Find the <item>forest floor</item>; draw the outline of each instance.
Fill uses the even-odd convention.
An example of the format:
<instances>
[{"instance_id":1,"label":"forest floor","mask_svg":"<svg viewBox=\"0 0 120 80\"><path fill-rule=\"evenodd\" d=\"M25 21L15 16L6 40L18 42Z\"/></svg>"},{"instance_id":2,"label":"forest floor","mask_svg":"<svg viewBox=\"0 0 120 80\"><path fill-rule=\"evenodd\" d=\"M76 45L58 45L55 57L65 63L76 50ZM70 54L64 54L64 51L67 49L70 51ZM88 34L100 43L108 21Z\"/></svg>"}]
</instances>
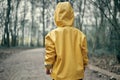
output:
<instances>
[{"instance_id":1,"label":"forest floor","mask_svg":"<svg viewBox=\"0 0 120 80\"><path fill-rule=\"evenodd\" d=\"M116 55L109 52L106 52L106 53L105 52L100 53L100 51L96 52L94 54L90 54L89 56L90 58L89 59L90 59L90 64L94 65L102 69L109 71L110 72L116 73L117 75L120 75L120 65L119 62L117 61ZM99 52L99 53L98 53Z\"/></svg>"},{"instance_id":2,"label":"forest floor","mask_svg":"<svg viewBox=\"0 0 120 80\"><path fill-rule=\"evenodd\" d=\"M44 54L45 52L43 48L32 49L26 48L12 48L10 49L0 49L0 80L51 80L50 76L49 76L45 74L44 63ZM115 59L116 58L112 55L107 55L103 53L101 55L91 54L89 57L90 60L89 63L100 68L114 73L118 75L120 75L120 66ZM108 76L99 72L93 70L88 67L85 72L85 79L83 80L115 80L113 76Z\"/></svg>"}]
</instances>

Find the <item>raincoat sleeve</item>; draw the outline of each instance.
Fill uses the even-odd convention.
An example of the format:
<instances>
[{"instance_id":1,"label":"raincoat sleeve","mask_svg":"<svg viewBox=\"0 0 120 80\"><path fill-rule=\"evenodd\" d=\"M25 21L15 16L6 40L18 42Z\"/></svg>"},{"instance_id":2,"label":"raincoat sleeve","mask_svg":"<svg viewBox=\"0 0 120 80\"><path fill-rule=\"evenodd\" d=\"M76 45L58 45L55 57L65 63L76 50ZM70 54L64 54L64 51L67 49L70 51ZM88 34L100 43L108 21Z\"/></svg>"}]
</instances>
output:
<instances>
[{"instance_id":1,"label":"raincoat sleeve","mask_svg":"<svg viewBox=\"0 0 120 80\"><path fill-rule=\"evenodd\" d=\"M88 55L87 42L85 35L82 40L82 48L81 52L82 50L83 60L84 66L85 68L88 63Z\"/></svg>"},{"instance_id":2,"label":"raincoat sleeve","mask_svg":"<svg viewBox=\"0 0 120 80\"><path fill-rule=\"evenodd\" d=\"M53 40L51 38L51 34L49 33L45 38L45 50L46 48L45 52L46 50L45 59L45 67L48 69L52 68L52 66L55 61L55 57L56 55L55 50L55 46Z\"/></svg>"}]
</instances>

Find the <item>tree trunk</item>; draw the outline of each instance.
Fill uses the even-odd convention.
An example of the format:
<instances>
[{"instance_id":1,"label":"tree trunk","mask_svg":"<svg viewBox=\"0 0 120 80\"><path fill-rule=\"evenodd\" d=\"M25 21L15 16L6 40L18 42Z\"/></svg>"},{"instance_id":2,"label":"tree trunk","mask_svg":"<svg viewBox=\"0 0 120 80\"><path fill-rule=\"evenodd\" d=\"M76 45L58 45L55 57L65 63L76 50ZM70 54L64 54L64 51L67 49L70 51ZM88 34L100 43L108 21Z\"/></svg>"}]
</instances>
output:
<instances>
[{"instance_id":1,"label":"tree trunk","mask_svg":"<svg viewBox=\"0 0 120 80\"><path fill-rule=\"evenodd\" d=\"M30 45L33 46L34 46L33 41L33 33L34 21L34 2L35 1L31 0L31 6L32 4L31 11L31 15L32 21L31 32L31 36Z\"/></svg>"},{"instance_id":2,"label":"tree trunk","mask_svg":"<svg viewBox=\"0 0 120 80\"><path fill-rule=\"evenodd\" d=\"M17 44L17 33L16 29L18 21L18 9L20 1L21 0L17 0L16 9L15 19L14 24L14 34L12 31L11 35L12 33L11 37L12 35L12 46L16 46Z\"/></svg>"},{"instance_id":3,"label":"tree trunk","mask_svg":"<svg viewBox=\"0 0 120 80\"><path fill-rule=\"evenodd\" d=\"M115 51L119 64L120 62L120 34L116 32L120 32L120 26L118 22L117 17L118 12L119 12L117 7L118 7L117 3L118 5L118 0L114 0L114 8L113 12L114 10L113 15L113 21L116 27L116 29L115 27L113 32L114 34L113 33L114 39L113 37L114 43L114 47L115 48L114 51L115 49L114 53Z\"/></svg>"},{"instance_id":4,"label":"tree trunk","mask_svg":"<svg viewBox=\"0 0 120 80\"><path fill-rule=\"evenodd\" d=\"M22 43L21 41L22 46L24 46L24 29L25 23L26 11L26 0L25 0L24 7L24 12L23 17L21 22L22 28L22 41L21 39Z\"/></svg>"},{"instance_id":5,"label":"tree trunk","mask_svg":"<svg viewBox=\"0 0 120 80\"><path fill-rule=\"evenodd\" d=\"M99 31L98 33L100 33L100 35L98 35L100 40L100 42L99 47L102 48L100 47L104 48L105 46L105 25L104 21L105 23L105 18L102 12L100 12L101 17L99 18L101 18L99 28L98 32ZM103 12L104 11L104 7L102 7Z\"/></svg>"},{"instance_id":6,"label":"tree trunk","mask_svg":"<svg viewBox=\"0 0 120 80\"><path fill-rule=\"evenodd\" d=\"M79 25L79 29L82 31L83 19L85 10L86 0L82 1L83 0L80 0L79 3L78 7L80 15L79 16L79 23L78 21ZM82 10L82 5L84 5L84 8ZM72 1L73 0L71 0L71 1Z\"/></svg>"},{"instance_id":7,"label":"tree trunk","mask_svg":"<svg viewBox=\"0 0 120 80\"><path fill-rule=\"evenodd\" d=\"M95 33L93 45L92 51L94 52L96 48L98 45L97 46L97 41L98 37L96 36L98 36L97 32L98 28L98 16L96 15L97 13L96 12L94 13L95 17L94 15L95 19L95 31L96 29ZM96 8L95 10L97 10Z\"/></svg>"},{"instance_id":8,"label":"tree trunk","mask_svg":"<svg viewBox=\"0 0 120 80\"><path fill-rule=\"evenodd\" d=\"M9 32L9 26L10 18L11 6L11 0L7 0L7 9L6 14L5 25L4 32L4 36L3 40L4 42L3 41L4 46L9 47L10 47Z\"/></svg>"},{"instance_id":9,"label":"tree trunk","mask_svg":"<svg viewBox=\"0 0 120 80\"><path fill-rule=\"evenodd\" d=\"M43 48L45 45L45 27L44 18L45 14L44 16L45 8L45 1L43 0L43 9L42 13L43 19Z\"/></svg>"}]
</instances>

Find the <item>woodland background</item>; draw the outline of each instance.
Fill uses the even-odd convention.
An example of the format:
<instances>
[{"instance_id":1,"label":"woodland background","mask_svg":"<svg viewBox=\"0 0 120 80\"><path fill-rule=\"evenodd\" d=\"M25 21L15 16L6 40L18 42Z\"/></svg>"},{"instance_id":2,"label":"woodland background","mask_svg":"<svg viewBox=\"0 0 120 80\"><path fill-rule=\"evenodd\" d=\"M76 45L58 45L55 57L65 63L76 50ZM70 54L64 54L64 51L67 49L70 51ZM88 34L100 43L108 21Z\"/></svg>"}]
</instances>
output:
<instances>
[{"instance_id":1,"label":"woodland background","mask_svg":"<svg viewBox=\"0 0 120 80\"><path fill-rule=\"evenodd\" d=\"M120 62L120 0L0 0L0 48L23 47L44 47L44 38L47 33L52 30L56 28L55 24L54 23L54 13L55 7L59 1L70 1L74 9L75 15L75 26L86 34L88 42L89 52L92 53L103 54L101 53L109 54L113 54L115 55L118 62Z\"/></svg>"}]
</instances>

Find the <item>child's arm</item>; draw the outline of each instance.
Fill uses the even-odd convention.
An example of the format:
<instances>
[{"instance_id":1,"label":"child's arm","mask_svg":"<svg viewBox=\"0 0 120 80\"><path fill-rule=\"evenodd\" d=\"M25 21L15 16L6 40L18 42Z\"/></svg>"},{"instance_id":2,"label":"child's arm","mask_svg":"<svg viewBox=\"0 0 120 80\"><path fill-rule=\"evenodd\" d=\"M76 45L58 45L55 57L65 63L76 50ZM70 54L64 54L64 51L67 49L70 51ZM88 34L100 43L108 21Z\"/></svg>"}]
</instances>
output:
<instances>
[{"instance_id":1,"label":"child's arm","mask_svg":"<svg viewBox=\"0 0 120 80\"><path fill-rule=\"evenodd\" d=\"M88 62L88 55L87 42L85 35L82 40L82 47L81 51L82 49L83 60L84 64L84 68L87 66Z\"/></svg>"},{"instance_id":2,"label":"child's arm","mask_svg":"<svg viewBox=\"0 0 120 80\"><path fill-rule=\"evenodd\" d=\"M52 40L50 36L50 32L45 38L45 52L46 50L45 59L45 64L46 70L46 74L50 74L50 68L51 70L53 63L54 65L56 53L55 50L54 42Z\"/></svg>"}]
</instances>

